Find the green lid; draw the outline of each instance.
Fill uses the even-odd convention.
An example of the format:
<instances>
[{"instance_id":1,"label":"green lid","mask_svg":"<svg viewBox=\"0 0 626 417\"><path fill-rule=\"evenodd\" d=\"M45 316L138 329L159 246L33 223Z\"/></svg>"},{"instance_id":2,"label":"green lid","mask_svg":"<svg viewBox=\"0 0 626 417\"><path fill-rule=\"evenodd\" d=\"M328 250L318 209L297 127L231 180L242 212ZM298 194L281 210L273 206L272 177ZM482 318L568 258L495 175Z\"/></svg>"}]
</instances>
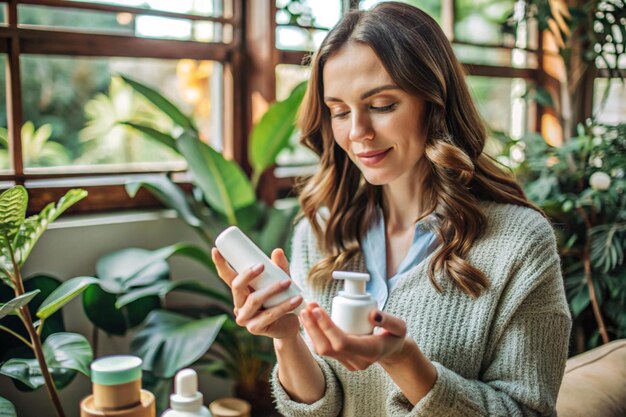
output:
<instances>
[{"instance_id":1,"label":"green lid","mask_svg":"<svg viewBox=\"0 0 626 417\"><path fill-rule=\"evenodd\" d=\"M114 355L100 358L91 363L91 379L93 383L101 385L115 385L127 383L141 378L142 359L138 357L129 355Z\"/></svg>"}]
</instances>

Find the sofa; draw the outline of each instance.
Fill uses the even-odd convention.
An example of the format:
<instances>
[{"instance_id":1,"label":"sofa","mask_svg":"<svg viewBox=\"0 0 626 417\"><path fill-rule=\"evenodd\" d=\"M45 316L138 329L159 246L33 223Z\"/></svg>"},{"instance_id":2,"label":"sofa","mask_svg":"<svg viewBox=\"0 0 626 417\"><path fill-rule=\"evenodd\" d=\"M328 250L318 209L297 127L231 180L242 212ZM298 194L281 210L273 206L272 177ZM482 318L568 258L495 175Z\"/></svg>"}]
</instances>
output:
<instances>
[{"instance_id":1,"label":"sofa","mask_svg":"<svg viewBox=\"0 0 626 417\"><path fill-rule=\"evenodd\" d=\"M614 341L573 357L567 361L563 380L557 399L557 417L626 417L626 339Z\"/></svg>"}]
</instances>

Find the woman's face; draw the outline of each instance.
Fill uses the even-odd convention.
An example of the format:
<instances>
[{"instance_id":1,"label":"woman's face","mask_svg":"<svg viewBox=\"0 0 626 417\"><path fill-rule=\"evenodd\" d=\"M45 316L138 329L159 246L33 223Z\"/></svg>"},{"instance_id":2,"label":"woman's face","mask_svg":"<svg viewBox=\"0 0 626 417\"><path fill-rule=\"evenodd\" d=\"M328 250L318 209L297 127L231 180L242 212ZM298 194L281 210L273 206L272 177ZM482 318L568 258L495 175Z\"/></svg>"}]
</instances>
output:
<instances>
[{"instance_id":1,"label":"woman's face","mask_svg":"<svg viewBox=\"0 0 626 417\"><path fill-rule=\"evenodd\" d=\"M372 49L362 44L350 43L345 46L327 60L323 70L324 101L330 112L333 133L336 142L347 154L360 170L368 182L375 185L388 185L399 179L409 180L418 173L419 161L424 162L423 156L426 130L423 122L425 105L424 100L411 95L399 88L393 81Z\"/></svg>"}]
</instances>

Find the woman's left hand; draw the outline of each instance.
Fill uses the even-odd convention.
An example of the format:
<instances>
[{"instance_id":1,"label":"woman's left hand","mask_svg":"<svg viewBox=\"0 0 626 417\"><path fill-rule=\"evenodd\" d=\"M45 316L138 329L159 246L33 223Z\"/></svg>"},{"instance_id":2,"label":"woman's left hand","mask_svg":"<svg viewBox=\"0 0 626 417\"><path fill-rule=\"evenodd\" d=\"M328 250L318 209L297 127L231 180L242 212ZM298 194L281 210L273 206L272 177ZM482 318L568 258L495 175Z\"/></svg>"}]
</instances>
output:
<instances>
[{"instance_id":1,"label":"woman's left hand","mask_svg":"<svg viewBox=\"0 0 626 417\"><path fill-rule=\"evenodd\" d=\"M300 313L303 326L312 341L314 349L318 354L336 359L351 371L366 369L374 363L391 364L398 359L406 340L406 325L403 320L378 310L373 310L368 318L373 325L377 327L373 335L351 335L344 332L335 325L327 313L317 303L310 303L305 310Z\"/></svg>"}]
</instances>

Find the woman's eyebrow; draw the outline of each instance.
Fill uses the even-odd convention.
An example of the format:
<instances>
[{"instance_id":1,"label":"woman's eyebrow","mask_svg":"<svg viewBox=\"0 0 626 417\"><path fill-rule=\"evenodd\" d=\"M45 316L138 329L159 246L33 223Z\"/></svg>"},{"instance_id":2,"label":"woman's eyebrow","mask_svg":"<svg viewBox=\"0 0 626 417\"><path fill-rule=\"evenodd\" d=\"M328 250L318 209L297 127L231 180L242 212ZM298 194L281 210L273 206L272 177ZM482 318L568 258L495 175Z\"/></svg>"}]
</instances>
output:
<instances>
[{"instance_id":1,"label":"woman's eyebrow","mask_svg":"<svg viewBox=\"0 0 626 417\"><path fill-rule=\"evenodd\" d=\"M385 90L396 89L400 89L398 86L390 84L387 85L379 86L365 92L365 93L361 94L360 99L363 100L380 92ZM327 97L324 97L324 101L329 102L342 102L342 100L334 97L325 96Z\"/></svg>"}]
</instances>

